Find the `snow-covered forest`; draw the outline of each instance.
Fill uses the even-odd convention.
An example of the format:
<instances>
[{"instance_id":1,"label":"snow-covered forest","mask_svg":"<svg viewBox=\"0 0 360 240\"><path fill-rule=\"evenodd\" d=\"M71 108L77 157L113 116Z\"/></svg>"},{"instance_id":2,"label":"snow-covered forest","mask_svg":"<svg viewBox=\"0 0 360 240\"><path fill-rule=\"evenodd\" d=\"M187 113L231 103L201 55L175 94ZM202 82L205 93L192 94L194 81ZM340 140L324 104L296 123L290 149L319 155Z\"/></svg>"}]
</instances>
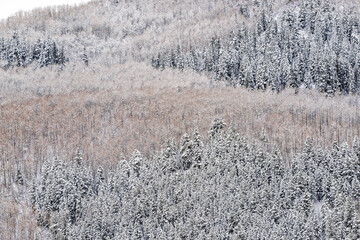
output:
<instances>
[{"instance_id":1,"label":"snow-covered forest","mask_svg":"<svg viewBox=\"0 0 360 240\"><path fill-rule=\"evenodd\" d=\"M226 124L220 119L215 119L209 130L205 145L197 129L190 137L187 133L181 137L179 144L169 141L161 152L148 161L136 150L128 160L122 159L105 174L103 168L99 167L95 173L84 165L80 152L70 161L65 162L60 159L47 160L43 166L42 176L31 185L30 202L38 216L38 223L42 226L47 227L56 239L194 239L360 239L360 224L358 216L360 189L359 180L360 164L360 140L355 138L352 147L334 142L331 150L316 149L310 139L307 140L301 153L289 162L282 159L279 149L275 146L271 152L267 152L254 142L250 142L239 135L232 127L226 128Z\"/></svg>"},{"instance_id":2,"label":"snow-covered forest","mask_svg":"<svg viewBox=\"0 0 360 240\"><path fill-rule=\"evenodd\" d=\"M77 6L59 6L35 9L29 12L20 12L0 22L0 239L360 239L360 33L359 2L350 0L266 0L199 0L169 1L147 0L94 0Z\"/></svg>"},{"instance_id":3,"label":"snow-covered forest","mask_svg":"<svg viewBox=\"0 0 360 240\"><path fill-rule=\"evenodd\" d=\"M271 89L278 92L290 86L296 89L301 87L317 89L328 94L333 94L337 91L344 93L359 93L360 71L360 19L357 11L339 12L335 5L327 1L302 1L297 9L287 9L279 14L274 14L272 1L261 4L258 0L255 23L249 26L244 23L236 29L232 31L225 38L213 37L207 47L199 48L192 46L185 51L180 47L160 53L152 58L152 65L157 68L169 67L183 69L187 67L199 72L203 71L212 72L216 80L223 80L234 86L238 85L254 89ZM249 5L241 5L240 12L246 18L250 18Z\"/></svg>"},{"instance_id":4,"label":"snow-covered forest","mask_svg":"<svg viewBox=\"0 0 360 240\"><path fill-rule=\"evenodd\" d=\"M49 38L45 41L38 39L36 43L28 44L24 38L20 40L19 35L15 32L11 39L0 39L0 60L4 62L3 67L5 69L15 66L18 67L26 67L34 62L38 64L40 67L44 67L55 64L64 65L66 61L66 58L63 47L60 51L56 44L53 40Z\"/></svg>"}]
</instances>

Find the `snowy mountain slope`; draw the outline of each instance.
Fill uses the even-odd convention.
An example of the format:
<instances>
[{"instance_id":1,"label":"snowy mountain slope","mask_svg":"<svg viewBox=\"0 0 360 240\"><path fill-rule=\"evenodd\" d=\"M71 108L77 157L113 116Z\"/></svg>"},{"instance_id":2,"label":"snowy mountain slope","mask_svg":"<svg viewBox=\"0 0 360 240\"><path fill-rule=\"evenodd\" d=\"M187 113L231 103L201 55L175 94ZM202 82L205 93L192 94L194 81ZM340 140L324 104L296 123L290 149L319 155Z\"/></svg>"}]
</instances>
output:
<instances>
[{"instance_id":1,"label":"snowy mountain slope","mask_svg":"<svg viewBox=\"0 0 360 240\"><path fill-rule=\"evenodd\" d=\"M325 95L309 89L301 89L296 95L293 90L285 89L281 92L251 90L217 82L192 66L183 70L178 70L171 67L156 69L150 65L152 57L168 49L176 49L178 45L185 50L195 46L202 51L214 36L227 40L232 29L236 29L244 23L252 31L257 25L254 15L259 14L256 6L266 1L204 0L148 0L98 0L80 6L39 9L10 18L0 24L0 38L11 39L15 31L31 43L51 37L59 47L64 46L69 62L44 66L33 63L25 67L13 65L0 70L0 226L0 239L69 239L82 238L97 239L359 239L360 220L358 211L360 142L356 137L360 128L358 95L331 94ZM297 14L302 1L274 1L273 14L279 18L285 9ZM358 5L358 1L335 1L340 12ZM262 31L258 39L266 40ZM11 43L10 52L17 49ZM42 55L52 55L47 50ZM224 70L224 64L217 69Z\"/></svg>"}]
</instances>

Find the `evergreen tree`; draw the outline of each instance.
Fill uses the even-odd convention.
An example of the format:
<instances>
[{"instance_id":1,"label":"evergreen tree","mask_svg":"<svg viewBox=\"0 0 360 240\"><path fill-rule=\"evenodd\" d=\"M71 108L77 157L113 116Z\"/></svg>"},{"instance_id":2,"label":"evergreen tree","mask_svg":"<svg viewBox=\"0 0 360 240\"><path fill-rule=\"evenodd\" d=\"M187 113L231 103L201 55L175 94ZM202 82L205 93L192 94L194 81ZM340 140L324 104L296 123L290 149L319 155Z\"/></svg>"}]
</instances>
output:
<instances>
[{"instance_id":1,"label":"evergreen tree","mask_svg":"<svg viewBox=\"0 0 360 240\"><path fill-rule=\"evenodd\" d=\"M325 149L314 149L312 141L308 138L302 153L291 158L291 168L282 158L279 149L275 147L269 153L258 144L239 136L231 125L227 130L224 120L214 119L207 138L203 141L196 129L191 139L186 133L180 140L180 151L174 141L169 141L162 152L148 161L136 150L128 162L122 157L115 168L111 167L106 175L100 165L95 169L87 167L79 149L72 161L62 161L58 158L46 161L43 166L39 182L34 181L29 194L30 203L38 217L38 224L49 232L50 238L69 239L117 239L151 238L218 239L224 238L261 239L358 239L359 227L358 179L354 175L350 184L346 168L356 159L357 139L351 150L345 143L340 146L335 142L331 153ZM192 165L186 167L188 160ZM331 169L332 162L336 165Z\"/></svg>"},{"instance_id":2,"label":"evergreen tree","mask_svg":"<svg viewBox=\"0 0 360 240\"><path fill-rule=\"evenodd\" d=\"M20 185L24 185L24 180L22 174L20 170L17 170L16 179L16 183Z\"/></svg>"}]
</instances>

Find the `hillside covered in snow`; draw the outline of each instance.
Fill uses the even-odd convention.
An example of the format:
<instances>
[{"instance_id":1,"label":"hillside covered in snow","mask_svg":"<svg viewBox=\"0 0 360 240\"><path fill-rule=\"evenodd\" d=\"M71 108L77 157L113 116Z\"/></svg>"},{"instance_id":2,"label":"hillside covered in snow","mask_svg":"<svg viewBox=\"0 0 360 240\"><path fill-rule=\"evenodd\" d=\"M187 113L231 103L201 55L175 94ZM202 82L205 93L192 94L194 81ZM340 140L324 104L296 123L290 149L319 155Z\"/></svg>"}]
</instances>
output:
<instances>
[{"instance_id":1,"label":"hillside covered in snow","mask_svg":"<svg viewBox=\"0 0 360 240\"><path fill-rule=\"evenodd\" d=\"M0 239L360 239L360 116L359 112L360 74L360 33L359 2L348 0L269 0L265 1L169 0L95 0L76 6L61 6L36 9L29 12L20 12L0 22L0 202Z\"/></svg>"}]
</instances>

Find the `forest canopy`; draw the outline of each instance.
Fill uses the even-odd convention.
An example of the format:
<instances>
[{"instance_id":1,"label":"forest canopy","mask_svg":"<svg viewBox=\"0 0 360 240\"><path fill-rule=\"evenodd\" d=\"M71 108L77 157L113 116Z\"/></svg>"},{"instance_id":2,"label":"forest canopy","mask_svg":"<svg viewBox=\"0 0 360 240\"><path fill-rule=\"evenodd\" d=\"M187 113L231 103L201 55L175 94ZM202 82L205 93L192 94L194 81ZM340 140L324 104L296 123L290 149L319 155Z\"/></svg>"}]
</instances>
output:
<instances>
[{"instance_id":1,"label":"forest canopy","mask_svg":"<svg viewBox=\"0 0 360 240\"><path fill-rule=\"evenodd\" d=\"M288 87L297 88L315 88L332 96L335 92L359 94L360 81L360 20L357 12L348 10L344 13L337 10L335 4L328 1L313 1L303 0L295 11L287 9L278 14L273 9L273 1L263 1L262 4L258 3L258 9L255 13L255 23L250 25L244 23L225 37L214 37L204 48L193 45L188 48L183 49L179 46L162 52L152 58L152 65L156 68L163 68L167 67L180 69L191 68L198 72L210 72L216 80L224 81L230 85L263 90L269 89L278 92ZM248 5L243 5L240 12L248 18Z\"/></svg>"}]
</instances>

